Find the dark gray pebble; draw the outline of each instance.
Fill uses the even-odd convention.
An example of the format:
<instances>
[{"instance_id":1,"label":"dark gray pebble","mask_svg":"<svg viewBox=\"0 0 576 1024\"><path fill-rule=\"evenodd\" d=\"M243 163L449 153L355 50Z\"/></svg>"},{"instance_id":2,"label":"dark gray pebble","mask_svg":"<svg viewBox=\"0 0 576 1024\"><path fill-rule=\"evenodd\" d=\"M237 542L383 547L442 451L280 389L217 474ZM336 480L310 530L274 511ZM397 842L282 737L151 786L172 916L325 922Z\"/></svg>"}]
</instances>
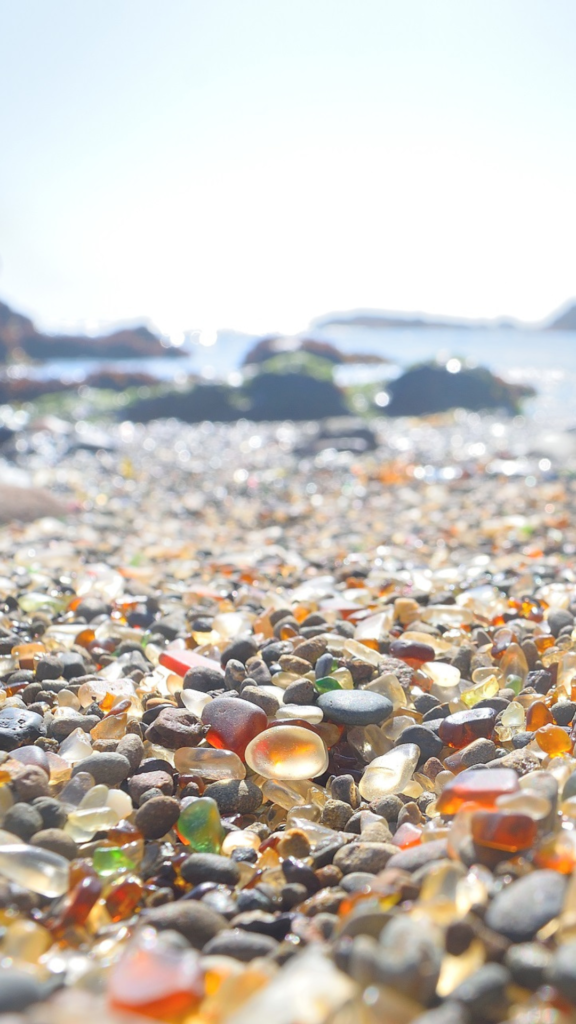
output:
<instances>
[{"instance_id":1,"label":"dark gray pebble","mask_svg":"<svg viewBox=\"0 0 576 1024\"><path fill-rule=\"evenodd\" d=\"M191 689L206 693L224 686L224 673L216 668L195 667L188 670L185 675L183 681L183 689Z\"/></svg>"},{"instance_id":2,"label":"dark gray pebble","mask_svg":"<svg viewBox=\"0 0 576 1024\"><path fill-rule=\"evenodd\" d=\"M204 738L205 730L196 716L187 710L173 707L164 707L146 731L146 741L174 750L184 747L195 747Z\"/></svg>"},{"instance_id":3,"label":"dark gray pebble","mask_svg":"<svg viewBox=\"0 0 576 1024\"><path fill-rule=\"evenodd\" d=\"M130 763L126 757L116 752L102 753L98 752L90 755L72 769L73 776L81 772L87 772L92 775L96 784L103 784L111 788L117 787L130 775L131 769Z\"/></svg>"},{"instance_id":4,"label":"dark gray pebble","mask_svg":"<svg viewBox=\"0 0 576 1024\"><path fill-rule=\"evenodd\" d=\"M143 801L135 816L135 824L146 839L159 839L166 835L176 822L180 814L180 806L178 801L170 796L159 795Z\"/></svg>"},{"instance_id":5,"label":"dark gray pebble","mask_svg":"<svg viewBox=\"0 0 576 1024\"><path fill-rule=\"evenodd\" d=\"M326 720L337 724L349 726L366 726L372 724L379 724L386 720L393 712L393 704L387 697L375 692L364 690L334 690L320 695L317 703L322 710Z\"/></svg>"},{"instance_id":6,"label":"dark gray pebble","mask_svg":"<svg viewBox=\"0 0 576 1024\"><path fill-rule=\"evenodd\" d=\"M546 974L546 980L552 985L572 1004L576 1006L576 942L573 941L560 946L555 952Z\"/></svg>"},{"instance_id":7,"label":"dark gray pebble","mask_svg":"<svg viewBox=\"0 0 576 1024\"><path fill-rule=\"evenodd\" d=\"M43 829L61 829L65 824L68 816L66 810L59 801L52 797L46 797L42 796L34 799L32 804L40 813L42 820Z\"/></svg>"},{"instance_id":8,"label":"dark gray pebble","mask_svg":"<svg viewBox=\"0 0 576 1024\"><path fill-rule=\"evenodd\" d=\"M457 986L451 993L451 999L463 1003L469 1011L474 1019L479 1021L504 1019L507 1000L506 989L511 980L510 972L502 964L494 963L486 963Z\"/></svg>"},{"instance_id":9,"label":"dark gray pebble","mask_svg":"<svg viewBox=\"0 0 576 1024\"><path fill-rule=\"evenodd\" d=\"M358 871L347 874L339 884L346 892L354 893L371 886L374 882L377 876L372 873L364 871Z\"/></svg>"},{"instance_id":10,"label":"dark gray pebble","mask_svg":"<svg viewBox=\"0 0 576 1024\"><path fill-rule=\"evenodd\" d=\"M200 950L221 931L227 927L226 918L201 902L193 900L180 900L175 903L170 903L146 912L141 915L142 924L149 924L159 930L171 929L178 932L185 937L193 948Z\"/></svg>"},{"instance_id":11,"label":"dark gray pebble","mask_svg":"<svg viewBox=\"0 0 576 1024\"><path fill-rule=\"evenodd\" d=\"M222 652L221 659L222 666L226 666L227 662L232 659L240 662L244 664L252 657L256 655L258 649L256 641L249 636L248 638L240 639L234 641Z\"/></svg>"},{"instance_id":12,"label":"dark gray pebble","mask_svg":"<svg viewBox=\"0 0 576 1024\"><path fill-rule=\"evenodd\" d=\"M203 955L218 955L229 956L242 962L246 963L256 958L270 955L274 953L278 947L278 941L269 936L243 930L238 928L222 931L205 945L203 949Z\"/></svg>"},{"instance_id":13,"label":"dark gray pebble","mask_svg":"<svg viewBox=\"0 0 576 1024\"><path fill-rule=\"evenodd\" d=\"M28 842L36 832L42 829L43 824L42 817L37 808L30 804L24 803L15 803L6 813L3 823L3 829L16 835L21 838L24 842Z\"/></svg>"},{"instance_id":14,"label":"dark gray pebble","mask_svg":"<svg viewBox=\"0 0 576 1024\"><path fill-rule=\"evenodd\" d=\"M10 751L20 746L32 743L40 737L45 735L46 729L41 715L27 710L15 707L6 707L0 711L0 750Z\"/></svg>"},{"instance_id":15,"label":"dark gray pebble","mask_svg":"<svg viewBox=\"0 0 576 1024\"><path fill-rule=\"evenodd\" d=\"M20 971L12 967L0 971L0 1014L20 1013L33 1004L45 998L50 993L50 986L37 980L31 973Z\"/></svg>"},{"instance_id":16,"label":"dark gray pebble","mask_svg":"<svg viewBox=\"0 0 576 1024\"><path fill-rule=\"evenodd\" d=\"M543 945L538 943L522 943L511 946L507 951L503 962L510 971L515 983L534 992L545 983L546 975L552 960L552 952Z\"/></svg>"},{"instance_id":17,"label":"dark gray pebble","mask_svg":"<svg viewBox=\"0 0 576 1024\"><path fill-rule=\"evenodd\" d=\"M448 857L447 841L443 839L439 839L424 843L418 846L395 853L389 862L388 867L393 868L398 868L406 871L413 872L433 861L443 859Z\"/></svg>"},{"instance_id":18,"label":"dark gray pebble","mask_svg":"<svg viewBox=\"0 0 576 1024\"><path fill-rule=\"evenodd\" d=\"M532 939L538 930L561 913L567 882L566 877L552 870L542 870L532 872L507 886L494 897L488 909L485 920L489 927L505 936L513 942L524 942Z\"/></svg>"},{"instance_id":19,"label":"dark gray pebble","mask_svg":"<svg viewBox=\"0 0 576 1024\"><path fill-rule=\"evenodd\" d=\"M420 762L426 761L431 757L437 757L443 749L444 745L441 739L437 736L435 732L423 725L416 724L408 727L403 730L398 739L396 745L408 743L415 743L419 748L421 753Z\"/></svg>"},{"instance_id":20,"label":"dark gray pebble","mask_svg":"<svg viewBox=\"0 0 576 1024\"><path fill-rule=\"evenodd\" d=\"M215 854L201 853L194 853L185 859L180 866L180 873L185 880L193 885L197 885L207 881L219 884L232 886L236 885L240 877L240 871L237 863L229 858Z\"/></svg>"},{"instance_id":21,"label":"dark gray pebble","mask_svg":"<svg viewBox=\"0 0 576 1024\"><path fill-rule=\"evenodd\" d=\"M212 783L205 788L203 795L210 797L215 800L222 815L228 815L236 813L243 814L249 814L257 810L262 805L262 791L256 784L248 779L243 780L223 780Z\"/></svg>"},{"instance_id":22,"label":"dark gray pebble","mask_svg":"<svg viewBox=\"0 0 576 1024\"><path fill-rule=\"evenodd\" d=\"M574 617L569 611L562 609L554 609L549 612L547 621L551 632L554 637L558 637L559 633L567 626L573 627L574 623Z\"/></svg>"}]
</instances>

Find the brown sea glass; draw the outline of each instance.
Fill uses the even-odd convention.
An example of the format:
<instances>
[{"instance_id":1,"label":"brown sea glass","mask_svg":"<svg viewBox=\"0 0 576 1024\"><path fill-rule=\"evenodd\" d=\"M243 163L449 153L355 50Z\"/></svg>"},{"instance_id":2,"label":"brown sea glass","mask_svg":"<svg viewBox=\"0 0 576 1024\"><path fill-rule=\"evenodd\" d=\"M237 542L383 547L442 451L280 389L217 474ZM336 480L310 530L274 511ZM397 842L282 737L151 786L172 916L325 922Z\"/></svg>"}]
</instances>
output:
<instances>
[{"instance_id":1,"label":"brown sea glass","mask_svg":"<svg viewBox=\"0 0 576 1024\"><path fill-rule=\"evenodd\" d=\"M268 721L266 714L261 708L246 701L238 699L225 697L217 697L204 708L202 714L202 721L208 728L206 739L211 746L234 751L239 757L243 759L246 747L250 741L267 727Z\"/></svg>"},{"instance_id":2,"label":"brown sea glass","mask_svg":"<svg viewBox=\"0 0 576 1024\"><path fill-rule=\"evenodd\" d=\"M514 853L530 848L535 840L537 832L537 822L528 815L520 813L512 813L484 810L479 810L472 815L471 824L472 837L475 843L483 847Z\"/></svg>"},{"instance_id":3,"label":"brown sea glass","mask_svg":"<svg viewBox=\"0 0 576 1024\"><path fill-rule=\"evenodd\" d=\"M489 708L474 708L470 710L458 712L442 720L438 733L441 740L448 746L459 749L479 738L486 738L492 735L496 718L496 710Z\"/></svg>"}]
</instances>

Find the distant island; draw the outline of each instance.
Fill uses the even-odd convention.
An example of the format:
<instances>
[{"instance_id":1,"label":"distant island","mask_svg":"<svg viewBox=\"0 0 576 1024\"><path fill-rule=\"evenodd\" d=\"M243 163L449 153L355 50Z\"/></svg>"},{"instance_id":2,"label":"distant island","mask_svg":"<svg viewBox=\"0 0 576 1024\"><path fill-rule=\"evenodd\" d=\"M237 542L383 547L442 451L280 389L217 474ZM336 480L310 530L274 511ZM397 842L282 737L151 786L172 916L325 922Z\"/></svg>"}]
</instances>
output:
<instances>
[{"instance_id":1,"label":"distant island","mask_svg":"<svg viewBox=\"0 0 576 1024\"><path fill-rule=\"evenodd\" d=\"M320 329L333 326L351 326L378 329L405 329L410 330L433 329L484 330L489 329L524 330L557 330L576 331L576 301L567 306L548 321L541 324L528 324L509 318L502 318L494 320L473 320L428 316L424 314L398 314L375 310L365 310L345 312L337 312L315 319L312 326Z\"/></svg>"}]
</instances>

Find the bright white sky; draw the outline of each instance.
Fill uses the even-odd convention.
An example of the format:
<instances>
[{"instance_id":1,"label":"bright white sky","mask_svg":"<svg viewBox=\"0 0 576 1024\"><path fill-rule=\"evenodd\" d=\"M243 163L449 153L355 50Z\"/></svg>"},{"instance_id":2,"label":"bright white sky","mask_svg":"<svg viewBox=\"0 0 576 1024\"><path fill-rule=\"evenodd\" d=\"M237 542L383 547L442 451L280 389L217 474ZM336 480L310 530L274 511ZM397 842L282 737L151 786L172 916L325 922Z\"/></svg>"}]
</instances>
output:
<instances>
[{"instance_id":1,"label":"bright white sky","mask_svg":"<svg viewBox=\"0 0 576 1024\"><path fill-rule=\"evenodd\" d=\"M0 0L0 297L33 315L47 329L146 317L166 332L221 326L253 331L298 330L311 318L333 310L366 307L488 317L504 314L538 320L576 293L576 60L576 3L572 0Z\"/></svg>"}]
</instances>

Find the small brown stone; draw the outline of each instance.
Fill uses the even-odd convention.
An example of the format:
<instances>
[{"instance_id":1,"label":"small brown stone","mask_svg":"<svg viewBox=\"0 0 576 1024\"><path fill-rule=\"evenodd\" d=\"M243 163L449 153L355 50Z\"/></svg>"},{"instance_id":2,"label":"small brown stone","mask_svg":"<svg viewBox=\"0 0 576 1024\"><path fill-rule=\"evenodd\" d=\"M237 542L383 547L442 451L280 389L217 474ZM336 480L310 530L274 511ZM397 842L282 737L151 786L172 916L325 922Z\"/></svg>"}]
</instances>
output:
<instances>
[{"instance_id":1,"label":"small brown stone","mask_svg":"<svg viewBox=\"0 0 576 1024\"><path fill-rule=\"evenodd\" d=\"M302 829L294 828L286 831L277 846L277 852L279 856L283 858L292 857L300 860L309 856L310 852L310 841Z\"/></svg>"}]
</instances>

